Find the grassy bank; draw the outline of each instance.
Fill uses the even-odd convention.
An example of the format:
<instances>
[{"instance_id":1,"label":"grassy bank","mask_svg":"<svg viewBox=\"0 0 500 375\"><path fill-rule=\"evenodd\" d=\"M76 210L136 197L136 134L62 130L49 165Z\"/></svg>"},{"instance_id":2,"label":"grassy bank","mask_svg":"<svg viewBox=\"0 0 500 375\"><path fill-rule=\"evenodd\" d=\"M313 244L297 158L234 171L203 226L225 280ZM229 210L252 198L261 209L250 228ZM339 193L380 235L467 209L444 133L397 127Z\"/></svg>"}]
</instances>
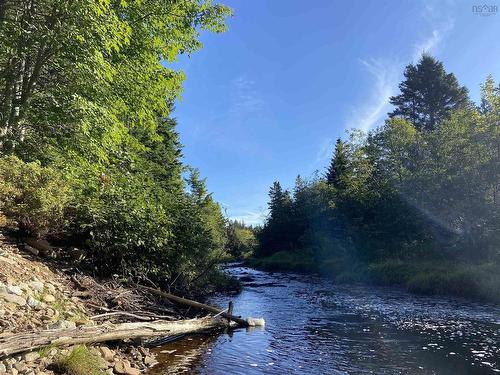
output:
<instances>
[{"instance_id":1,"label":"grassy bank","mask_svg":"<svg viewBox=\"0 0 500 375\"><path fill-rule=\"evenodd\" d=\"M250 266L269 271L295 272L302 273L318 273L331 278L337 283L360 283L389 286L401 286L412 293L430 295L450 295L463 297L476 300L500 303L500 276L499 267L496 263L468 264L450 261L446 262L414 262L398 260L388 260L370 264L334 259L328 259L320 262L316 261L312 257L295 252L278 252L269 257L249 259L246 264Z\"/></svg>"}]
</instances>

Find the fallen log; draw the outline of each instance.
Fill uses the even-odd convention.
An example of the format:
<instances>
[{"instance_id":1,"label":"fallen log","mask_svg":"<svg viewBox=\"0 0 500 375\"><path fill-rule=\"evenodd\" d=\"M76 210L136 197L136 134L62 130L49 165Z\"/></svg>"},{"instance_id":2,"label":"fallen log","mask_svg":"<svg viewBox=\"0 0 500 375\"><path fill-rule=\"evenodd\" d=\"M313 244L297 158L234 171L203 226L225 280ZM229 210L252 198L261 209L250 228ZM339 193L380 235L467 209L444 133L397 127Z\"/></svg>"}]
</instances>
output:
<instances>
[{"instance_id":1,"label":"fallen log","mask_svg":"<svg viewBox=\"0 0 500 375\"><path fill-rule=\"evenodd\" d=\"M213 331L227 327L227 322L221 319L214 319L210 317L175 321L136 322L116 324L106 324L95 326L83 326L78 328L45 330L40 332L13 334L4 334L0 335L0 358L6 357L15 354L50 346L56 346L97 343L102 342L126 339L164 337L192 333L200 333Z\"/></svg>"},{"instance_id":2,"label":"fallen log","mask_svg":"<svg viewBox=\"0 0 500 375\"><path fill-rule=\"evenodd\" d=\"M140 285L136 285L139 289L143 290L162 298L181 304L188 306L193 307L211 312L219 315L238 324L240 326L244 327L248 327L249 325L248 321L241 318L233 315L226 311L216 307L211 306L198 302L184 298L176 296L172 294L161 291L157 289Z\"/></svg>"}]
</instances>

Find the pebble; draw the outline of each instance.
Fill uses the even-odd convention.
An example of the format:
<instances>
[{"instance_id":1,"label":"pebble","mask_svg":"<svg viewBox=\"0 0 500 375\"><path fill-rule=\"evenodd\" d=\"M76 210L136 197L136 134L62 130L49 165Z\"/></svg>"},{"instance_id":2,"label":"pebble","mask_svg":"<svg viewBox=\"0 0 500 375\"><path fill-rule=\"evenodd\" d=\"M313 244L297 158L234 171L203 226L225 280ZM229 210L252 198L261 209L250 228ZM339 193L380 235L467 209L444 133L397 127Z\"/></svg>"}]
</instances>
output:
<instances>
[{"instance_id":1,"label":"pebble","mask_svg":"<svg viewBox=\"0 0 500 375\"><path fill-rule=\"evenodd\" d=\"M2 363L0 363L0 374L4 374L7 370L6 366Z\"/></svg>"}]
</instances>

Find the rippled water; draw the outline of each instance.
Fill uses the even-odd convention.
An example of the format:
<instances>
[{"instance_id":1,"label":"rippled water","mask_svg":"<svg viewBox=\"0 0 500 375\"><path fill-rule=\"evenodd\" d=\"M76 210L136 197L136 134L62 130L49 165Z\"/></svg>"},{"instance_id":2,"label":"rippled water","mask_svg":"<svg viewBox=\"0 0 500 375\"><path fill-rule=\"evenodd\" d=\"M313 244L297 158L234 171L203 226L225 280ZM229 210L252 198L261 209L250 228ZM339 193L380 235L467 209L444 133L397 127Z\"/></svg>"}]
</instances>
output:
<instances>
[{"instance_id":1,"label":"rippled water","mask_svg":"<svg viewBox=\"0 0 500 375\"><path fill-rule=\"evenodd\" d=\"M236 315L262 317L266 320L266 328L242 329L215 337L195 336L158 348L161 363L151 374L187 373L192 374L451 374L500 374L500 306L474 303L455 298L415 296L397 289L362 286L334 286L331 281L317 277L264 272L242 267L232 267L227 271L245 280L243 292L236 296L220 296L212 299L211 304L226 306L229 299L234 301Z\"/></svg>"}]
</instances>

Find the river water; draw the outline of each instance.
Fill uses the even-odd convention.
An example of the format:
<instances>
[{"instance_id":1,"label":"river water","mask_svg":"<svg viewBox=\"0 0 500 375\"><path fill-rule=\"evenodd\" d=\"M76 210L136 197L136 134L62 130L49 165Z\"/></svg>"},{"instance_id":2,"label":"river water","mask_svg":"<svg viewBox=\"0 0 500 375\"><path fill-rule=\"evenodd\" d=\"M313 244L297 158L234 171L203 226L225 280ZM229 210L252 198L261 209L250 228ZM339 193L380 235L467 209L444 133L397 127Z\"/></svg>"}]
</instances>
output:
<instances>
[{"instance_id":1,"label":"river water","mask_svg":"<svg viewBox=\"0 0 500 375\"><path fill-rule=\"evenodd\" d=\"M230 267L227 271L244 281L244 290L238 295L213 297L210 303L225 307L230 299L234 302L236 315L262 317L266 320L266 328L241 329L214 337L200 336L189 337L156 349L161 363L150 373L155 374L423 374L500 374L500 306L476 303L457 298L416 296L394 288L335 285L329 280L313 276L264 272L244 267Z\"/></svg>"}]
</instances>

